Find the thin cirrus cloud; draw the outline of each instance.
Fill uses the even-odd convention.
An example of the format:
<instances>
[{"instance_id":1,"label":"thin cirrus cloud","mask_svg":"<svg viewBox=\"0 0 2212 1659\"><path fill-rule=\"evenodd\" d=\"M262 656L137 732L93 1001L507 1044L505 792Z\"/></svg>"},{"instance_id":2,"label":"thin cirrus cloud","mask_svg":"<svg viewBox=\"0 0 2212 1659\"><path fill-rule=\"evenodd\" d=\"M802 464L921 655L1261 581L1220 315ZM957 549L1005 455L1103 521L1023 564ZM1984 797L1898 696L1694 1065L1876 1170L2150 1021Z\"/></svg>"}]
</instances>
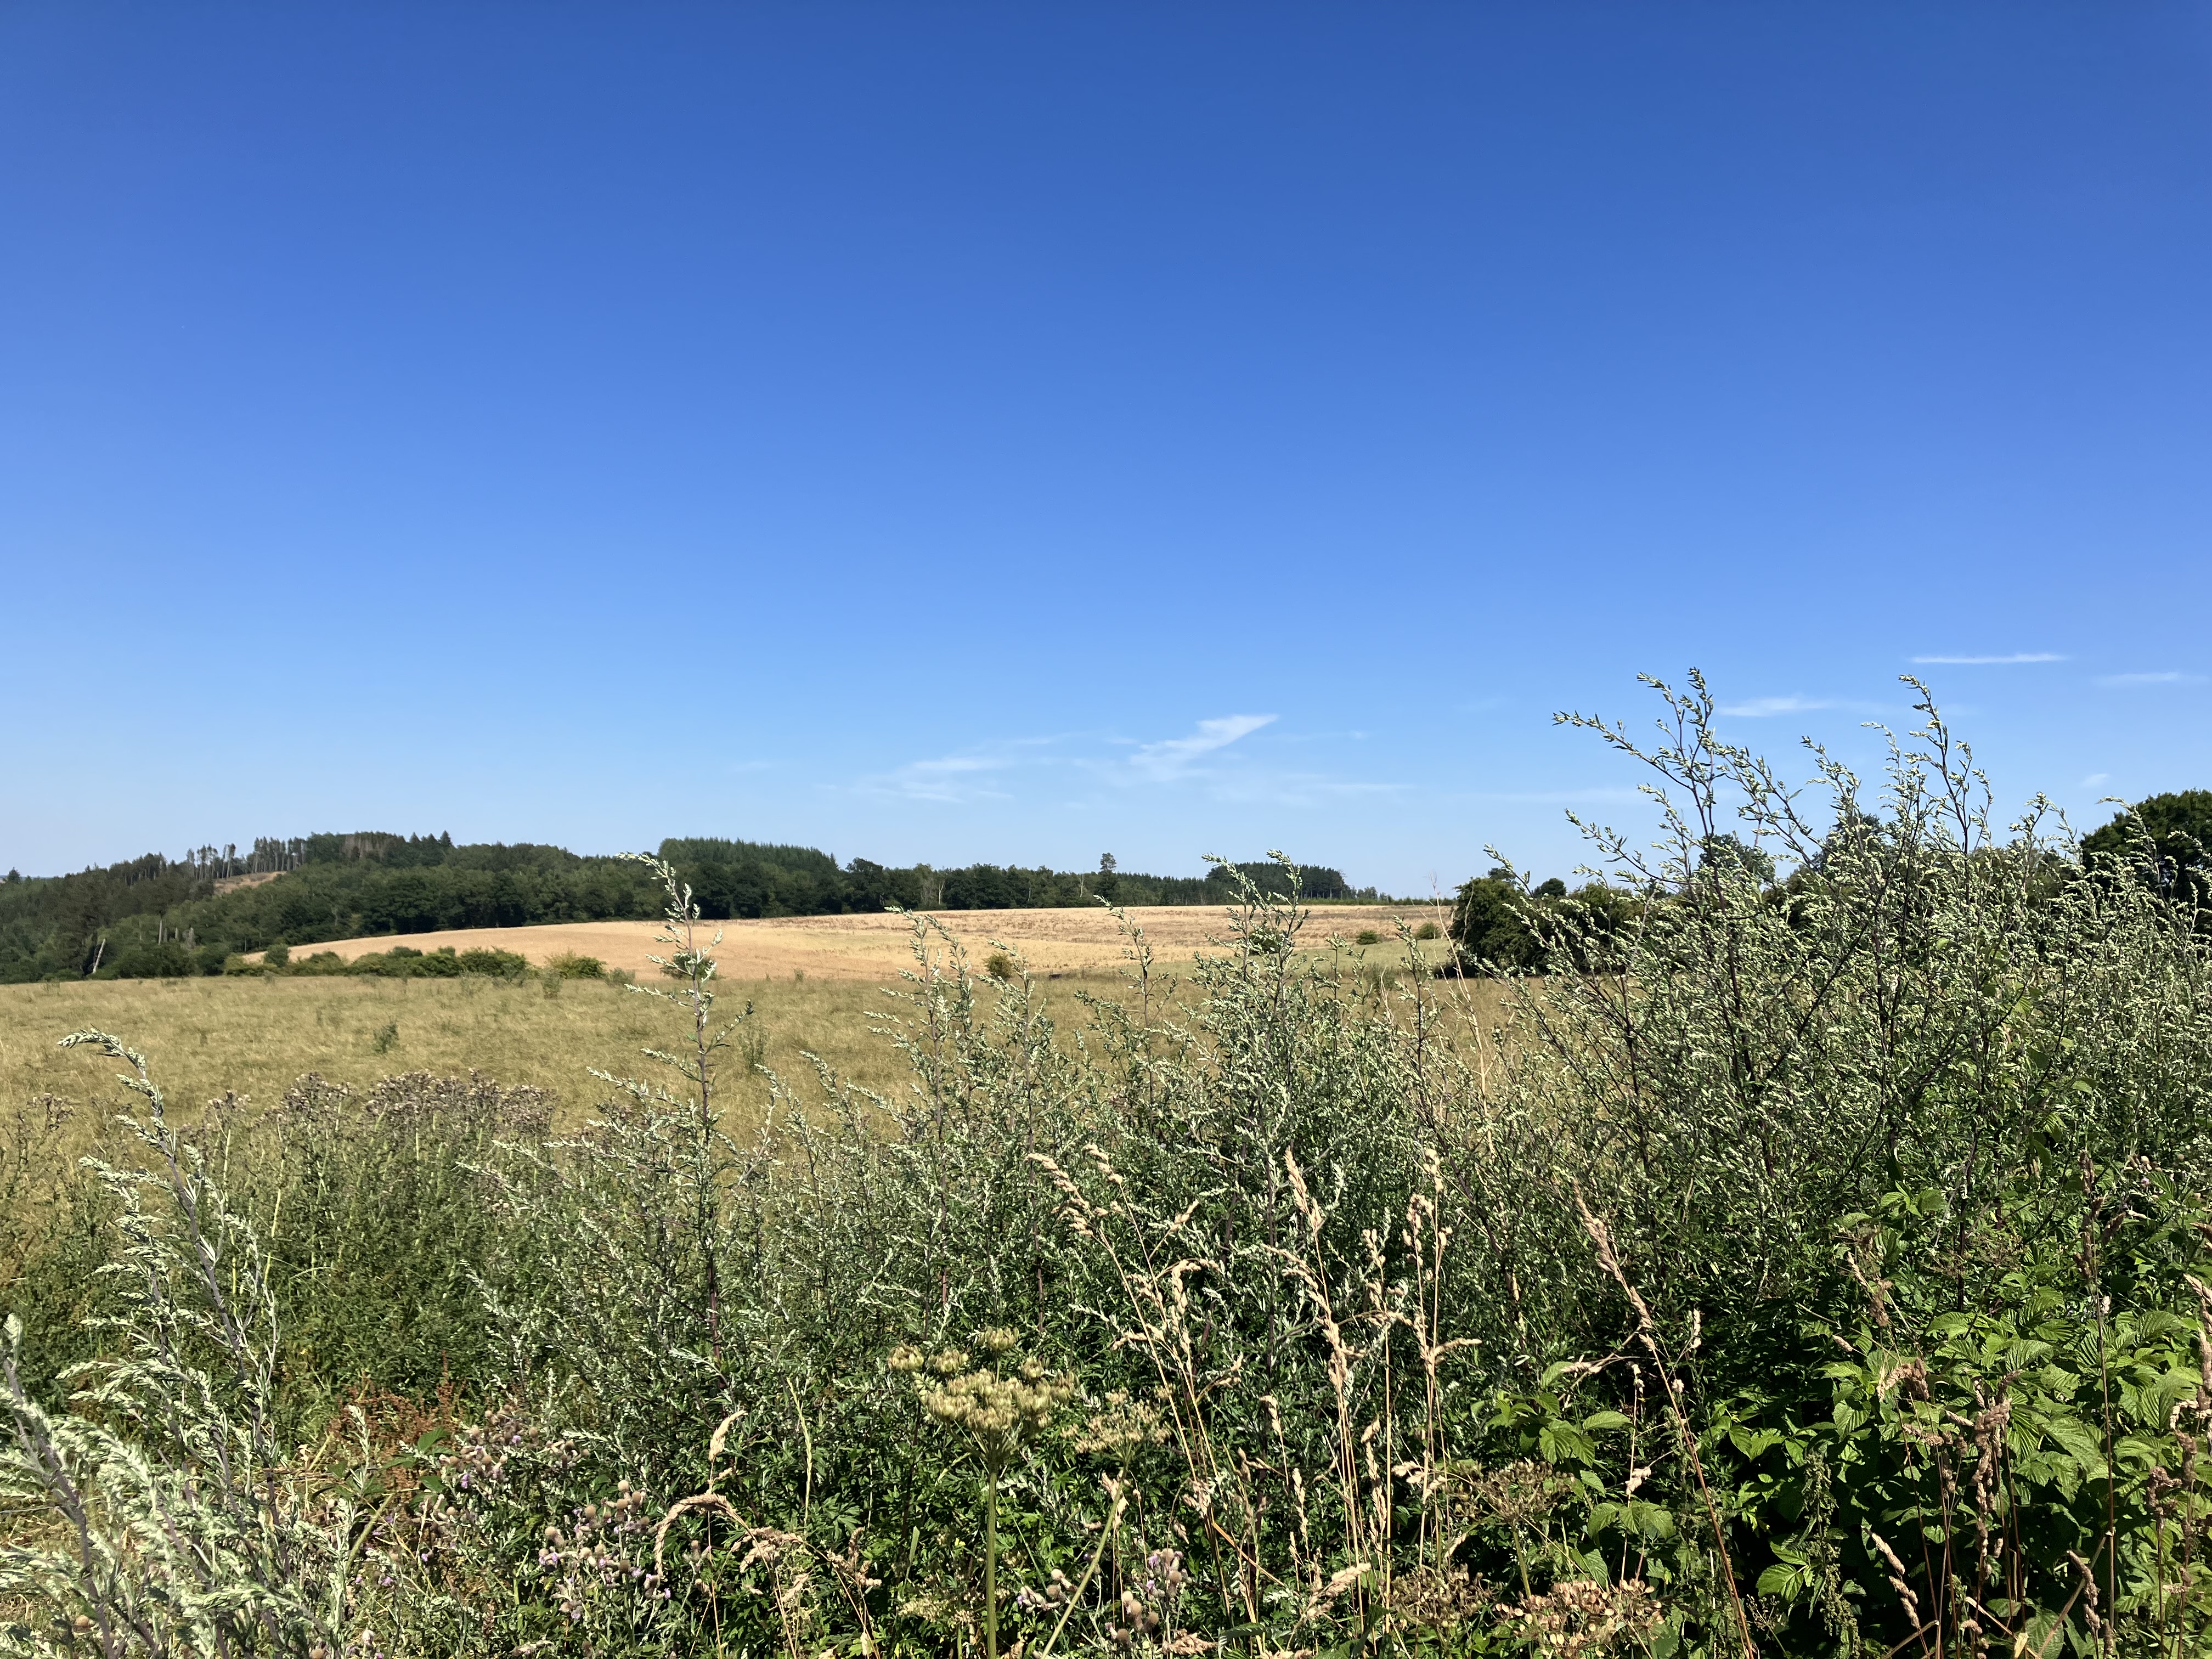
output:
<instances>
[{"instance_id":1,"label":"thin cirrus cloud","mask_svg":"<svg viewBox=\"0 0 2212 1659\"><path fill-rule=\"evenodd\" d=\"M1189 775L1204 757L1224 749L1277 720L1276 714L1237 714L1202 720L1190 736L1138 745L1128 759L1128 765L1143 777L1154 781L1168 781Z\"/></svg>"},{"instance_id":2,"label":"thin cirrus cloud","mask_svg":"<svg viewBox=\"0 0 2212 1659\"><path fill-rule=\"evenodd\" d=\"M1008 740L951 755L914 761L843 787L860 794L954 805L1011 799L1012 774L1020 769L1073 766L1114 784L1167 783L1212 775L1203 761L1278 719L1274 714L1235 714L1200 720L1188 736L1134 744L1129 753L1110 761L1073 751L1080 739L1070 735Z\"/></svg>"},{"instance_id":3,"label":"thin cirrus cloud","mask_svg":"<svg viewBox=\"0 0 2212 1659\"><path fill-rule=\"evenodd\" d=\"M991 787L992 777L1015 766L1015 757L1007 753L974 753L937 757L909 763L883 775L861 780L854 787L859 793L956 805L980 799L1010 799L1005 790Z\"/></svg>"},{"instance_id":4,"label":"thin cirrus cloud","mask_svg":"<svg viewBox=\"0 0 2212 1659\"><path fill-rule=\"evenodd\" d=\"M2167 685L2192 685L2204 684L2207 677L2202 674L2172 671L2121 673L2098 677L2095 683L2100 686L2114 689L2139 688Z\"/></svg>"},{"instance_id":5,"label":"thin cirrus cloud","mask_svg":"<svg viewBox=\"0 0 2212 1659\"><path fill-rule=\"evenodd\" d=\"M1764 718L1785 714L1839 709L1867 713L1878 712L1878 705L1848 699L1809 697L1796 695L1753 698L1717 705L1717 712L1723 716L1744 718Z\"/></svg>"},{"instance_id":6,"label":"thin cirrus cloud","mask_svg":"<svg viewBox=\"0 0 2212 1659\"><path fill-rule=\"evenodd\" d=\"M2068 660L2064 654L2047 652L2018 652L2001 654L1920 654L1910 659L1915 665L2000 665L2053 663Z\"/></svg>"}]
</instances>

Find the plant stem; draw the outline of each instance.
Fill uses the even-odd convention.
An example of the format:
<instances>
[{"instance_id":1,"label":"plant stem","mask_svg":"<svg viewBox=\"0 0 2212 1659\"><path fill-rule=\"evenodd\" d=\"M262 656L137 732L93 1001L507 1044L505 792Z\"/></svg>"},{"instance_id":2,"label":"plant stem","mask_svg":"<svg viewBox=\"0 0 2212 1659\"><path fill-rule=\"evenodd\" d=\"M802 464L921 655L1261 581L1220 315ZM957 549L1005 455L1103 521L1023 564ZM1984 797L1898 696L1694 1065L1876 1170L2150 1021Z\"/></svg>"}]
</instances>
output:
<instances>
[{"instance_id":1,"label":"plant stem","mask_svg":"<svg viewBox=\"0 0 2212 1659\"><path fill-rule=\"evenodd\" d=\"M1110 1480L1105 1483L1113 1500L1109 1516L1101 1528L1100 1539L1085 1573L1069 1594L1060 1616L1038 1659L1049 1659L1073 1611L1096 1574L1106 1549L1113 1538L1127 1502L1119 1484Z\"/></svg>"},{"instance_id":2,"label":"plant stem","mask_svg":"<svg viewBox=\"0 0 2212 1659\"><path fill-rule=\"evenodd\" d=\"M987 1466L985 1589L985 1627L988 1659L998 1659L995 1582L995 1566L998 1550L996 1492L996 1468Z\"/></svg>"}]
</instances>

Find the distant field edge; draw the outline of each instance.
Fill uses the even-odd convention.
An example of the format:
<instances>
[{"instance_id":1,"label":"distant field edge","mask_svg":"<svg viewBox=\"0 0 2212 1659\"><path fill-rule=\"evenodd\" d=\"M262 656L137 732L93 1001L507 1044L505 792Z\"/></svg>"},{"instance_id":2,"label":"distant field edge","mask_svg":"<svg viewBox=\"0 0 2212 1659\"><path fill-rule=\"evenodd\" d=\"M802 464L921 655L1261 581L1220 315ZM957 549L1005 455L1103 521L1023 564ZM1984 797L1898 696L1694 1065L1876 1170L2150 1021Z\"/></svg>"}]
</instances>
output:
<instances>
[{"instance_id":1,"label":"distant field edge","mask_svg":"<svg viewBox=\"0 0 2212 1659\"><path fill-rule=\"evenodd\" d=\"M912 921L908 915L878 913L726 921L703 924L723 937L715 952L722 975L733 980L805 976L883 981L908 963ZM566 954L595 957L609 968L651 975L659 923L642 921L609 921L369 936L295 946L295 961L328 951L347 961L400 945L416 951L497 949L520 954L536 967ZM1103 909L1040 908L928 912L977 959L1000 945L1018 955L1034 973L1109 969L1125 960L1126 940L1116 921ZM1228 930L1225 915L1212 907L1153 907L1129 913L1157 952L1192 957L1217 942ZM1388 940L1401 918L1414 923L1437 919L1435 905L1332 905L1309 922L1310 941L1370 931Z\"/></svg>"}]
</instances>

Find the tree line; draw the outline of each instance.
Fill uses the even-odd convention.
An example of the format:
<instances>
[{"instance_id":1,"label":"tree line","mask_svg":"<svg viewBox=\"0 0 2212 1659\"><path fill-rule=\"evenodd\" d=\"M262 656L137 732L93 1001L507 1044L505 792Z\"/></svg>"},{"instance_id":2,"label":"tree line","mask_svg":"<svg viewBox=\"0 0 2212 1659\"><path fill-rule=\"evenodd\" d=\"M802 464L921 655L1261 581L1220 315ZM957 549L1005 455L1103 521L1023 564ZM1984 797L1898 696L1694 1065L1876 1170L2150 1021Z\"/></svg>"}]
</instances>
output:
<instances>
[{"instance_id":1,"label":"tree line","mask_svg":"<svg viewBox=\"0 0 2212 1659\"><path fill-rule=\"evenodd\" d=\"M0 878L0 984L57 978L166 977L218 974L240 954L364 936L654 917L660 904L648 872L634 860L533 844L455 844L451 836L362 832L257 840L251 852L203 848L177 860L158 854L59 877ZM1232 901L1240 875L1270 892L1287 884L1280 866L1270 861L1216 866L1202 878L1121 872L1110 854L1087 872L975 864L955 869L887 866L857 856L844 864L821 849L707 836L664 840L659 850L694 890L704 917L719 920L878 912L888 906L958 911L1043 907L1203 905ZM1304 866L1297 873L1302 897L1321 900L1378 900L1375 889L1353 889L1336 868Z\"/></svg>"}]
</instances>

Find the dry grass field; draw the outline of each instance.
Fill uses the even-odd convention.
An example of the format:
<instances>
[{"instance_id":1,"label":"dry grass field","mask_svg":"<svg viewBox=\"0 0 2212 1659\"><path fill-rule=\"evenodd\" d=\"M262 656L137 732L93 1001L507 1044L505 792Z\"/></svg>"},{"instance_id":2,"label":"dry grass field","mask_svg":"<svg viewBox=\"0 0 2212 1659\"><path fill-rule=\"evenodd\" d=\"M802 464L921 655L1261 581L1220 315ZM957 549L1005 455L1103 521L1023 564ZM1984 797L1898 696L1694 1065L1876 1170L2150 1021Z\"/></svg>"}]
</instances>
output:
<instances>
[{"instance_id":1,"label":"dry grass field","mask_svg":"<svg viewBox=\"0 0 2212 1659\"><path fill-rule=\"evenodd\" d=\"M392 1073L422 1069L458 1075L478 1069L502 1083L526 1083L557 1091L568 1116L581 1115L605 1091L589 1069L635 1073L646 1066L639 1049L667 1044L677 1033L674 1010L620 986L592 981L243 977L0 987L0 1110L49 1092L81 1105L123 1103L111 1063L55 1046L63 1034L88 1026L110 1030L144 1050L176 1109L188 1114L228 1090L272 1105L296 1077L310 1070L357 1087ZM857 1080L877 1087L894 1083L902 1069L897 1054L866 1028L884 1000L875 988L850 981L789 981L730 988L729 1012L752 1000L767 1040L767 1063L803 1074L802 1050L813 1050Z\"/></svg>"},{"instance_id":2,"label":"dry grass field","mask_svg":"<svg viewBox=\"0 0 2212 1659\"><path fill-rule=\"evenodd\" d=\"M716 954L724 977L734 981L779 980L793 976L884 983L910 964L911 918L881 913L723 922ZM941 913L937 919L963 940L975 963L998 945L1017 953L1031 973L1041 976L1117 971L1125 961L1126 941L1117 921L1101 908ZM363 938L297 948L296 957L327 950L348 960L401 943L416 950L494 948L520 953L538 966L564 952L594 957L608 966L649 975L659 924L647 921L605 921ZM1224 933L1224 914L1212 907L1176 907L1132 911L1161 963L1188 961ZM1303 942L1316 948L1333 934L1350 940L1366 930L1389 942L1401 916L1415 924L1448 921L1448 909L1441 907L1331 906L1312 910Z\"/></svg>"},{"instance_id":3,"label":"dry grass field","mask_svg":"<svg viewBox=\"0 0 2212 1659\"><path fill-rule=\"evenodd\" d=\"M556 1091L572 1123L605 1095L591 1068L634 1073L647 1065L638 1052L675 1036L675 1010L620 985L595 980L243 975L188 980L106 981L0 987L0 1113L48 1093L84 1108L124 1105L109 1063L55 1046L64 1033L89 1026L113 1032L146 1051L176 1110L190 1115L228 1090L271 1105L298 1075L311 1071L360 1088L391 1073L422 1069L454 1075L478 1070L502 1083L526 1083ZM754 1003L767 1066L811 1086L810 1051L857 1083L882 1091L898 1088L906 1070L899 1053L870 1029L893 1008L884 991L911 962L909 922L889 915L728 923L720 951L725 1009ZM950 916L977 972L996 941L1021 954L1064 1030L1085 1022L1078 994L1120 995L1122 944L1104 914L1061 909ZM332 948L349 957L402 941L419 949L489 943L539 962L577 951L651 978L653 924L603 923L354 940ZM1162 971L1179 971L1222 926L1218 912L1181 909L1140 913ZM1401 963L1390 910L1317 909L1303 941L1311 950L1371 928L1383 941L1357 953L1378 967ZM739 1100L764 1104L765 1085L733 1062L727 1077ZM1486 1009L1489 988L1469 987Z\"/></svg>"}]
</instances>

